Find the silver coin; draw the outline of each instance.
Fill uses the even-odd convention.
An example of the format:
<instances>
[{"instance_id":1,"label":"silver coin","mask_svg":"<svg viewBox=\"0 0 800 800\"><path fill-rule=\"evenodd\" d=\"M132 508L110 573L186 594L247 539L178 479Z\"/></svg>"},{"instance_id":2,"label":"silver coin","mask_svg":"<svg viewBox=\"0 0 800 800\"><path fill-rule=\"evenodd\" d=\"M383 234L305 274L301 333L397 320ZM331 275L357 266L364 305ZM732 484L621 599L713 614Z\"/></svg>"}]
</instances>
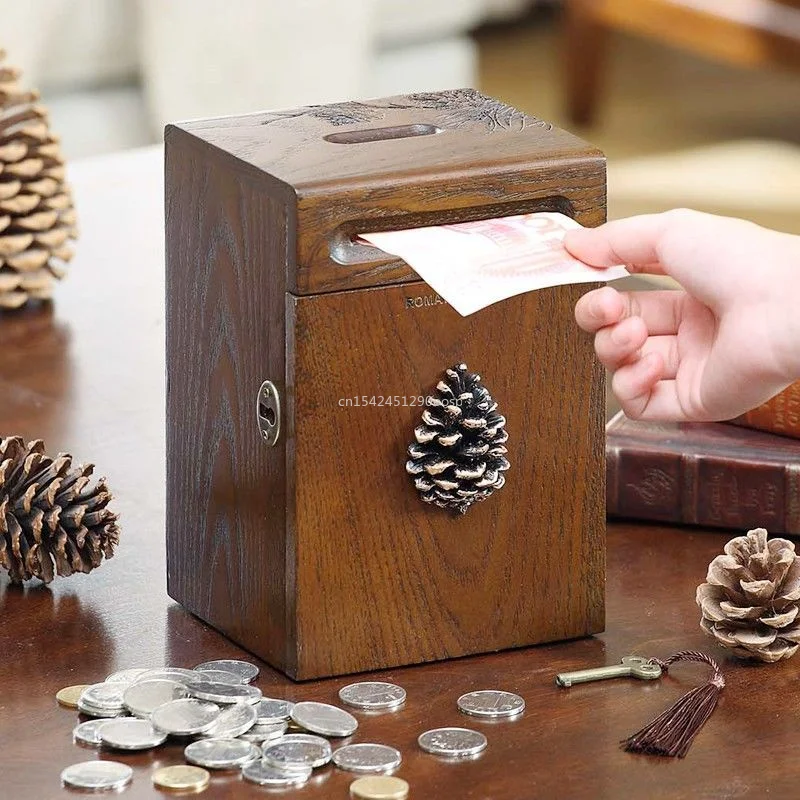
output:
<instances>
[{"instance_id":1,"label":"silver coin","mask_svg":"<svg viewBox=\"0 0 800 800\"><path fill-rule=\"evenodd\" d=\"M140 750L151 749L163 743L167 737L166 733L155 730L151 723L147 720L129 717L117 720L110 721L101 726L98 732L103 745L116 749L129 750Z\"/></svg>"},{"instance_id":2,"label":"silver coin","mask_svg":"<svg viewBox=\"0 0 800 800\"><path fill-rule=\"evenodd\" d=\"M262 698L260 689L247 685L239 684L235 685L200 681L187 682L186 686L191 695L198 698L222 704L229 704L241 702L255 704Z\"/></svg>"},{"instance_id":3,"label":"silver coin","mask_svg":"<svg viewBox=\"0 0 800 800\"><path fill-rule=\"evenodd\" d=\"M191 743L184 749L184 755L187 761L193 764L211 769L230 769L242 766L260 757L262 752L259 747L253 743L238 739L226 738L219 738L215 739L202 739Z\"/></svg>"},{"instance_id":4,"label":"silver coin","mask_svg":"<svg viewBox=\"0 0 800 800\"><path fill-rule=\"evenodd\" d=\"M78 742L86 745L95 746L100 746L101 742L99 735L99 728L108 722L108 718L100 718L91 720L78 724L73 730L73 738Z\"/></svg>"},{"instance_id":5,"label":"silver coin","mask_svg":"<svg viewBox=\"0 0 800 800\"><path fill-rule=\"evenodd\" d=\"M401 764L402 758L400 751L392 747L380 744L362 743L343 745L332 753L332 762L341 769L358 773L384 773L395 769Z\"/></svg>"},{"instance_id":6,"label":"silver coin","mask_svg":"<svg viewBox=\"0 0 800 800\"><path fill-rule=\"evenodd\" d=\"M220 709L215 704L193 698L173 700L159 706L153 711L150 718L154 727L166 734L177 736L186 736L208 732L220 717Z\"/></svg>"},{"instance_id":7,"label":"silver coin","mask_svg":"<svg viewBox=\"0 0 800 800\"><path fill-rule=\"evenodd\" d=\"M180 683L184 683L189 680L197 679L197 675L194 671L187 669L175 667L164 667L162 668L148 669L136 678L134 682L138 682L156 680L172 680Z\"/></svg>"},{"instance_id":8,"label":"silver coin","mask_svg":"<svg viewBox=\"0 0 800 800\"><path fill-rule=\"evenodd\" d=\"M130 683L134 682L144 674L152 670L146 668L130 668L128 669L120 670L106 677L105 682L110 683Z\"/></svg>"},{"instance_id":9,"label":"silver coin","mask_svg":"<svg viewBox=\"0 0 800 800\"><path fill-rule=\"evenodd\" d=\"M84 715L96 718L108 719L127 716L128 712L125 708L113 709L101 708L85 702L79 699L77 706L79 712Z\"/></svg>"},{"instance_id":10,"label":"silver coin","mask_svg":"<svg viewBox=\"0 0 800 800\"><path fill-rule=\"evenodd\" d=\"M295 704L291 701L269 698L262 698L255 706L257 713L257 723L262 724L273 723L289 719Z\"/></svg>"},{"instance_id":11,"label":"silver coin","mask_svg":"<svg viewBox=\"0 0 800 800\"><path fill-rule=\"evenodd\" d=\"M290 717L299 725L309 731L326 736L345 737L354 733L358 726L358 722L349 712L332 705L316 702L302 702L295 704Z\"/></svg>"},{"instance_id":12,"label":"silver coin","mask_svg":"<svg viewBox=\"0 0 800 800\"><path fill-rule=\"evenodd\" d=\"M64 769L61 774L61 781L65 785L75 788L98 791L103 790L116 790L122 788L131 782L133 774L132 768L119 762L94 760L75 764Z\"/></svg>"},{"instance_id":13,"label":"silver coin","mask_svg":"<svg viewBox=\"0 0 800 800\"><path fill-rule=\"evenodd\" d=\"M253 706L245 703L237 703L223 708L209 729L203 731L203 735L214 738L236 738L250 730L256 721L256 712Z\"/></svg>"},{"instance_id":14,"label":"silver coin","mask_svg":"<svg viewBox=\"0 0 800 800\"><path fill-rule=\"evenodd\" d=\"M93 707L112 710L122 710L123 706L123 694L126 687L124 684L107 683L99 683L88 686L80 695L79 701Z\"/></svg>"},{"instance_id":15,"label":"silver coin","mask_svg":"<svg viewBox=\"0 0 800 800\"><path fill-rule=\"evenodd\" d=\"M297 767L290 770L278 768L262 761L253 761L242 769L243 778L256 784L268 786L291 786L304 784L312 773L312 767Z\"/></svg>"},{"instance_id":16,"label":"silver coin","mask_svg":"<svg viewBox=\"0 0 800 800\"><path fill-rule=\"evenodd\" d=\"M235 673L239 676L241 683L250 683L259 675L259 668L253 664L240 660L222 659L202 663L193 668L196 671L204 671L209 669L216 670L222 670Z\"/></svg>"},{"instance_id":17,"label":"silver coin","mask_svg":"<svg viewBox=\"0 0 800 800\"><path fill-rule=\"evenodd\" d=\"M481 690L465 694L458 698L457 707L461 712L472 716L495 719L520 716L525 708L525 701L521 696L509 692L497 690Z\"/></svg>"},{"instance_id":18,"label":"silver coin","mask_svg":"<svg viewBox=\"0 0 800 800\"><path fill-rule=\"evenodd\" d=\"M476 755L484 750L488 744L486 736L479 732L468 729L452 727L429 730L418 737L418 745L426 752L451 758L468 758Z\"/></svg>"},{"instance_id":19,"label":"silver coin","mask_svg":"<svg viewBox=\"0 0 800 800\"><path fill-rule=\"evenodd\" d=\"M351 683L339 690L339 697L344 704L363 710L389 710L401 706L406 700L406 691L401 687L394 684L383 682L368 682Z\"/></svg>"},{"instance_id":20,"label":"silver coin","mask_svg":"<svg viewBox=\"0 0 800 800\"><path fill-rule=\"evenodd\" d=\"M199 680L206 682L221 683L225 684L240 685L242 682L238 674L229 671L221 670L210 670L194 671L192 677L187 679L195 682Z\"/></svg>"},{"instance_id":21,"label":"silver coin","mask_svg":"<svg viewBox=\"0 0 800 800\"><path fill-rule=\"evenodd\" d=\"M287 729L287 724L284 720L280 722L267 723L261 724L257 723L247 730L245 733L239 734L238 738L247 739L245 740L261 743L271 742L280 738L284 735ZM244 707L247 708L252 706L245 706L238 704L232 708Z\"/></svg>"},{"instance_id":22,"label":"silver coin","mask_svg":"<svg viewBox=\"0 0 800 800\"><path fill-rule=\"evenodd\" d=\"M318 736L307 734L287 734L273 743L266 744L263 750L263 759L266 763L279 768L290 769L310 767L314 768L322 766L330 761L332 754L332 750L329 742Z\"/></svg>"},{"instance_id":23,"label":"silver coin","mask_svg":"<svg viewBox=\"0 0 800 800\"><path fill-rule=\"evenodd\" d=\"M187 694L186 686L176 681L167 679L154 679L131 684L124 690L123 699L126 708L135 715L141 717L149 717L155 709L164 704L173 700L185 698Z\"/></svg>"}]
</instances>

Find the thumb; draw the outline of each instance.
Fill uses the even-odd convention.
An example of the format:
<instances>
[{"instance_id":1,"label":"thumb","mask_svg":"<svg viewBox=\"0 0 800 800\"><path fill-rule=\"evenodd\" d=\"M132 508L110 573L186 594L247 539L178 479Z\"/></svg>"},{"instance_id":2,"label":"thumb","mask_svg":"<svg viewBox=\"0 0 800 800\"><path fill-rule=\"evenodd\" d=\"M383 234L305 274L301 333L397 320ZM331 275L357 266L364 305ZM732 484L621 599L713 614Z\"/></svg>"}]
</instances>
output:
<instances>
[{"instance_id":1,"label":"thumb","mask_svg":"<svg viewBox=\"0 0 800 800\"><path fill-rule=\"evenodd\" d=\"M593 267L608 267L623 264L632 272L655 274L664 274L664 269L661 264L659 250L668 226L667 214L654 214L638 216L611 222L594 229L581 229L568 232L564 241L565 248L576 258Z\"/></svg>"}]
</instances>

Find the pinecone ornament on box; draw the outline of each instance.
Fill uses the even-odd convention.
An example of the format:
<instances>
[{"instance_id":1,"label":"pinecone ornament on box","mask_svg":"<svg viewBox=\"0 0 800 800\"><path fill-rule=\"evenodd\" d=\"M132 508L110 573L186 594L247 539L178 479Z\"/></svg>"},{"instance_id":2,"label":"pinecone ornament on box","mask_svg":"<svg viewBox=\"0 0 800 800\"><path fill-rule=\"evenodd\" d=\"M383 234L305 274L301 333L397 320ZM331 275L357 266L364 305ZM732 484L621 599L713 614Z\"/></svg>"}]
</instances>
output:
<instances>
[{"instance_id":1,"label":"pinecone ornament on box","mask_svg":"<svg viewBox=\"0 0 800 800\"><path fill-rule=\"evenodd\" d=\"M423 501L464 514L474 502L481 501L505 484L504 472L511 466L505 456L508 435L504 427L506 419L496 411L497 405L481 382L480 376L469 372L465 364L460 364L446 370L444 379L437 384L436 395L427 397L421 425L414 432L416 441L408 449L409 459L405 465Z\"/></svg>"},{"instance_id":2,"label":"pinecone ornament on box","mask_svg":"<svg viewBox=\"0 0 800 800\"><path fill-rule=\"evenodd\" d=\"M74 466L70 454L60 454L54 459L45 455L43 442L38 440L25 444L21 437L0 438L0 565L8 571L12 584L36 577L48 584L56 574L68 576L76 572L88 573L100 564L103 558L111 558L119 539L117 516L107 508L112 497L103 478L90 487L91 464Z\"/></svg>"},{"instance_id":3,"label":"pinecone ornament on box","mask_svg":"<svg viewBox=\"0 0 800 800\"><path fill-rule=\"evenodd\" d=\"M46 299L51 297L55 278L63 277L65 264L73 256L68 242L76 237L76 219L70 191L64 180L64 167L58 140L49 129L46 109L37 104L38 93L18 88L19 71L2 64L6 54L0 49L0 309L23 306L29 299Z\"/></svg>"},{"instance_id":4,"label":"pinecone ornament on box","mask_svg":"<svg viewBox=\"0 0 800 800\"><path fill-rule=\"evenodd\" d=\"M792 542L781 538L768 539L766 529L758 528L725 544L725 554L717 556L709 566L706 582L697 588L696 600L701 609L701 628L721 645L730 649L740 658L772 662L792 656L800 645L800 559Z\"/></svg>"}]
</instances>

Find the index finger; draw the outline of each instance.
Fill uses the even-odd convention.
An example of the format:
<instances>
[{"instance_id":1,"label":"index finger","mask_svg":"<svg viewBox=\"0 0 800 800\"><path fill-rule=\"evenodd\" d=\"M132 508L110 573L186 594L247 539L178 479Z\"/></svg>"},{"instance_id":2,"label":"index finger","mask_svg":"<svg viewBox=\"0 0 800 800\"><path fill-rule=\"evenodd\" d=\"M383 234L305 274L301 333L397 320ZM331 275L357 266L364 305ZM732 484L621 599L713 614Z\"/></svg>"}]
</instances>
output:
<instances>
[{"instance_id":1,"label":"index finger","mask_svg":"<svg viewBox=\"0 0 800 800\"><path fill-rule=\"evenodd\" d=\"M667 229L667 219L665 214L650 214L614 221L593 229L581 229L568 232L564 241L565 248L575 257L587 264L597 267L607 267L624 263L632 272L646 272L652 274L665 274L660 264L659 250Z\"/></svg>"}]
</instances>

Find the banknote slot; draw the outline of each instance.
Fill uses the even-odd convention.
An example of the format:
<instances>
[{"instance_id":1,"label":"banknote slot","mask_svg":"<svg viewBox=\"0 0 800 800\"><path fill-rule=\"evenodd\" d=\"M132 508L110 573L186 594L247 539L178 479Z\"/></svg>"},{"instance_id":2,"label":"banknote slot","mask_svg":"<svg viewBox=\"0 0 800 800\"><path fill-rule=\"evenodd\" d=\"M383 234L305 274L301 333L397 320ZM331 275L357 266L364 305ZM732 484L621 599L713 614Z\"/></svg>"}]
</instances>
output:
<instances>
[{"instance_id":1,"label":"banknote slot","mask_svg":"<svg viewBox=\"0 0 800 800\"><path fill-rule=\"evenodd\" d=\"M572 203L566 197L556 196L547 198L509 203L501 203L470 208L404 214L349 221L341 225L332 232L329 238L330 256L333 261L343 266L391 260L395 260L374 246L359 239L361 234L383 231L395 231L428 226L478 221L544 211L557 212L573 218L575 213Z\"/></svg>"},{"instance_id":2,"label":"banknote slot","mask_svg":"<svg viewBox=\"0 0 800 800\"><path fill-rule=\"evenodd\" d=\"M574 218L557 212L537 212L511 217L499 217L472 222L362 234L366 239L385 252L401 259L437 294L461 315L466 316L494 303L528 292L570 284L602 282L628 276L627 270L621 264L605 269L596 269L573 257L563 244L567 234L582 227Z\"/></svg>"}]
</instances>

